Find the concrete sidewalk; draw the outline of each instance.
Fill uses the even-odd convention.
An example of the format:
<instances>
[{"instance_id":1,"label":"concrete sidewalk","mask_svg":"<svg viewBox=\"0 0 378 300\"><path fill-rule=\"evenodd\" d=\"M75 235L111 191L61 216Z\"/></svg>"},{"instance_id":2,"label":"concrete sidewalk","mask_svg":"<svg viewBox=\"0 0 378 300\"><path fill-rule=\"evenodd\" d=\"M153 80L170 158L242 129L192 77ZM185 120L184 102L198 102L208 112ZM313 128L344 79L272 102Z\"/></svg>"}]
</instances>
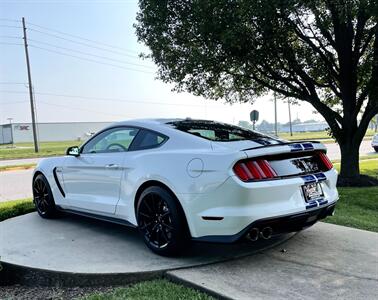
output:
<instances>
[{"instance_id":1,"label":"concrete sidewalk","mask_svg":"<svg viewBox=\"0 0 378 300\"><path fill-rule=\"evenodd\" d=\"M162 257L151 252L144 243L142 238L136 229L77 216L66 215L56 219L43 219L35 212L0 222L0 259L4 268L0 275L0 287L1 281L31 285L106 285L124 284L134 281L160 277L168 270L179 268L198 266L247 256L280 243L293 235L287 235L268 240L260 240L254 243L248 242L224 245L204 243L195 243L178 257ZM8 277L13 278L13 282Z\"/></svg>"},{"instance_id":2,"label":"concrete sidewalk","mask_svg":"<svg viewBox=\"0 0 378 300\"><path fill-rule=\"evenodd\" d=\"M323 223L318 224L300 233L282 245L252 256L229 262L201 267L172 271L167 274L175 280L204 289L220 297L235 299L363 299L377 299L378 291L378 234L370 232L334 225Z\"/></svg>"}]
</instances>

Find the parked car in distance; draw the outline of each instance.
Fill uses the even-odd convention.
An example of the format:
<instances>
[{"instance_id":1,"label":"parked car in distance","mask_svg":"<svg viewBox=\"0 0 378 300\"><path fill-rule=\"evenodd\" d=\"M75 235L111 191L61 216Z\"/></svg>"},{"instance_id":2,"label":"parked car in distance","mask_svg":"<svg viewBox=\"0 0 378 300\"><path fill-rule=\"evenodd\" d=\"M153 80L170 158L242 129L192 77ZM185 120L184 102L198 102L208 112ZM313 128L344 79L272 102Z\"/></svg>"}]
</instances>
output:
<instances>
[{"instance_id":1,"label":"parked car in distance","mask_svg":"<svg viewBox=\"0 0 378 300\"><path fill-rule=\"evenodd\" d=\"M154 252L161 255L176 255L192 240L208 242L233 243L245 238L254 241L260 238L267 239L274 235L298 231L311 226L319 220L333 214L338 195L336 187L337 173L326 155L326 148L319 142L288 142L236 126L213 121L185 119L149 119L125 121L113 124L93 136L80 147L69 147L66 156L43 159L34 170L33 187L34 201L39 215L44 218L53 218L61 211L102 219L139 228L145 243Z\"/></svg>"},{"instance_id":2,"label":"parked car in distance","mask_svg":"<svg viewBox=\"0 0 378 300\"><path fill-rule=\"evenodd\" d=\"M377 153L378 151L378 133L376 133L373 137L371 143L372 146Z\"/></svg>"}]
</instances>

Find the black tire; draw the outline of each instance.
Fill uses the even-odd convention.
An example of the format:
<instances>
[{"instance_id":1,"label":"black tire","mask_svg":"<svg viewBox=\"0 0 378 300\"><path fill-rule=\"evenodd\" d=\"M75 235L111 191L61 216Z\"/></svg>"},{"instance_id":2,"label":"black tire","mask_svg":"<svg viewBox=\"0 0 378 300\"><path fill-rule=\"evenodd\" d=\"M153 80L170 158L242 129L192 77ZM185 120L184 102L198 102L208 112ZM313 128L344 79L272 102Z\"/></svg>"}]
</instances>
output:
<instances>
[{"instance_id":1,"label":"black tire","mask_svg":"<svg viewBox=\"0 0 378 300\"><path fill-rule=\"evenodd\" d=\"M374 149L377 153L378 151L378 146L375 146Z\"/></svg>"},{"instance_id":2,"label":"black tire","mask_svg":"<svg viewBox=\"0 0 378 300\"><path fill-rule=\"evenodd\" d=\"M164 188L157 186L151 186L144 190L138 199L137 210L137 218L139 230L141 233L147 246L155 253L164 256L172 256L177 255L189 244L189 232L184 214L175 197Z\"/></svg>"},{"instance_id":3,"label":"black tire","mask_svg":"<svg viewBox=\"0 0 378 300\"><path fill-rule=\"evenodd\" d=\"M37 211L39 215L43 218L53 218L57 217L58 213L55 204L52 192L49 184L47 180L44 175L40 174L34 178L33 185L33 201Z\"/></svg>"}]
</instances>

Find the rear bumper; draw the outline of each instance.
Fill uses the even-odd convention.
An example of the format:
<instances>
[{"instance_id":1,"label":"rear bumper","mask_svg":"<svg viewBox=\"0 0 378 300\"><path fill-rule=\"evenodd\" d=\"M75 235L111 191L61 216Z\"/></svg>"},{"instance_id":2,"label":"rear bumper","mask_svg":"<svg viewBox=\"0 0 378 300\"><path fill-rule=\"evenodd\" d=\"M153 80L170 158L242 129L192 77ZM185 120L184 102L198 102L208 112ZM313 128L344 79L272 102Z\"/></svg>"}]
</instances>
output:
<instances>
[{"instance_id":1,"label":"rear bumper","mask_svg":"<svg viewBox=\"0 0 378 300\"><path fill-rule=\"evenodd\" d=\"M335 209L336 203L317 209L312 210L299 213L270 218L260 219L253 222L236 234L232 235L211 235L195 238L192 240L204 242L225 243L233 243L238 241L246 236L252 228L258 228L260 232L264 227L271 227L273 231L273 235L296 232L309 227L313 225L318 221L332 215Z\"/></svg>"},{"instance_id":2,"label":"rear bumper","mask_svg":"<svg viewBox=\"0 0 378 300\"><path fill-rule=\"evenodd\" d=\"M188 223L192 238L199 238L209 236L233 236L237 234L254 222L268 218L274 218L291 215L300 214L323 208L336 203L338 199L338 193L336 188L337 172L333 169L323 174L318 180L325 195L316 201L305 202L304 198L302 186L307 183L309 179L300 177L268 181L246 183L241 181L235 176L230 176L223 184L212 191L200 194L179 194L178 196L183 207ZM311 180L316 180L312 176Z\"/></svg>"}]
</instances>

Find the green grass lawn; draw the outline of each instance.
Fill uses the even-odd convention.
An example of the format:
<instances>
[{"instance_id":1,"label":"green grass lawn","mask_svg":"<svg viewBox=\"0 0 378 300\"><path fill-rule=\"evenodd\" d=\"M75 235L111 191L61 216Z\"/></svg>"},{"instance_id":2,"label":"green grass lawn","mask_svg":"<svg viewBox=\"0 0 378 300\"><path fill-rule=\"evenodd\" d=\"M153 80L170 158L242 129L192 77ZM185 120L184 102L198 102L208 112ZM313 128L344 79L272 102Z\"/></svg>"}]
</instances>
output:
<instances>
[{"instance_id":1,"label":"green grass lawn","mask_svg":"<svg viewBox=\"0 0 378 300\"><path fill-rule=\"evenodd\" d=\"M369 187L367 188L338 188L340 198L336 207L335 215L327 218L323 221L330 223L371 231L378 232L378 187Z\"/></svg>"},{"instance_id":2,"label":"green grass lawn","mask_svg":"<svg viewBox=\"0 0 378 300\"><path fill-rule=\"evenodd\" d=\"M325 222L351 227L372 231L378 232L378 187L368 187L366 188L338 188L340 198L337 204L335 215L326 219ZM360 161L360 170L361 174L367 175L378 178L378 159L370 159L366 160ZM334 163L335 168L339 170L340 166L340 163Z\"/></svg>"},{"instance_id":3,"label":"green grass lawn","mask_svg":"<svg viewBox=\"0 0 378 300\"><path fill-rule=\"evenodd\" d=\"M374 157L374 158L364 160L360 160L360 173L366 175L373 177L378 178L378 157ZM334 167L338 170L336 171L340 171L340 164L341 163L338 162L334 163Z\"/></svg>"},{"instance_id":4,"label":"green grass lawn","mask_svg":"<svg viewBox=\"0 0 378 300\"><path fill-rule=\"evenodd\" d=\"M34 205L31 199L24 199L20 200L17 200L4 202L0 202L0 222L9 218L15 217L21 215L34 211L35 209Z\"/></svg>"},{"instance_id":5,"label":"green grass lawn","mask_svg":"<svg viewBox=\"0 0 378 300\"><path fill-rule=\"evenodd\" d=\"M61 142L40 142L40 151L37 153L34 152L34 147L32 143L23 143L15 144L13 148L8 145L6 146L0 146L0 160L5 159L17 159L22 158L41 157L52 156L65 155L66 149L70 146L80 145L83 142L75 141L63 141Z\"/></svg>"},{"instance_id":6,"label":"green grass lawn","mask_svg":"<svg viewBox=\"0 0 378 300\"><path fill-rule=\"evenodd\" d=\"M110 293L96 293L79 299L82 300L120 300L124 299L131 300L147 300L151 299L158 300L179 300L183 299L202 300L209 300L215 298L187 287L170 282L166 280L161 279L159 280L155 280L138 283L124 288L119 288Z\"/></svg>"}]
</instances>

